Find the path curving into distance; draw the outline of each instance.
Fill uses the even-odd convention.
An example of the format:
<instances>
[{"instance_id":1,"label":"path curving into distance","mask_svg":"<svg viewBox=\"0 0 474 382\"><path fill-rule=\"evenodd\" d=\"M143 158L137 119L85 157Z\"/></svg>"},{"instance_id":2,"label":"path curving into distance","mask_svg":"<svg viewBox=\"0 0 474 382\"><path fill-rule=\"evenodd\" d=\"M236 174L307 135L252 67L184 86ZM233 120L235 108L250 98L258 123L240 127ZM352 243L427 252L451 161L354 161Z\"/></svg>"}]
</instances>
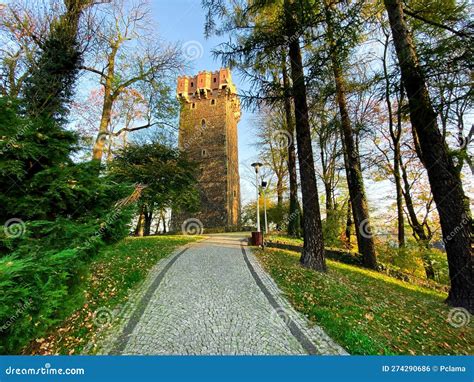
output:
<instances>
[{"instance_id":1,"label":"path curving into distance","mask_svg":"<svg viewBox=\"0 0 474 382\"><path fill-rule=\"evenodd\" d=\"M317 326L309 327L307 321L291 307L273 281L262 269L246 244L245 234L219 234L179 250L158 265L123 325L114 333L109 335L106 354L177 355L218 355L245 354L260 355L305 354L348 354Z\"/></svg>"}]
</instances>

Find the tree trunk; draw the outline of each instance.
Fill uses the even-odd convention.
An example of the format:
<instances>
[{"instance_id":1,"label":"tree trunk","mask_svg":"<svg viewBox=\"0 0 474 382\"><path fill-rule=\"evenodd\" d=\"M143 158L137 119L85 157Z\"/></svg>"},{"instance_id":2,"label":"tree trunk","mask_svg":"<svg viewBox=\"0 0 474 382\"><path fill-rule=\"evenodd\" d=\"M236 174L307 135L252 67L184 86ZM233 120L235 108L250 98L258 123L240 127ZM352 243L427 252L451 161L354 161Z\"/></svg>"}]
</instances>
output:
<instances>
[{"instance_id":1,"label":"tree trunk","mask_svg":"<svg viewBox=\"0 0 474 382\"><path fill-rule=\"evenodd\" d=\"M351 204L349 199L348 203L346 219L346 222L345 235L348 247L350 248L352 247L351 242L351 229L352 221L351 216L352 218Z\"/></svg>"},{"instance_id":2,"label":"tree trunk","mask_svg":"<svg viewBox=\"0 0 474 382\"><path fill-rule=\"evenodd\" d=\"M364 265L369 268L375 269L377 264L375 249L370 223L368 207L363 181L359 153L355 143L354 136L348 111L346 97L346 86L333 35L333 30L330 7L327 4L326 9L327 31L327 37L331 51L331 58L336 87L336 95L340 113L342 133L347 162L346 168L347 172L347 179L356 232L358 243L358 249L363 257Z\"/></svg>"},{"instance_id":3,"label":"tree trunk","mask_svg":"<svg viewBox=\"0 0 474 382\"><path fill-rule=\"evenodd\" d=\"M283 205L283 181L281 177L280 176L277 180L277 205L279 209L281 209Z\"/></svg>"},{"instance_id":4,"label":"tree trunk","mask_svg":"<svg viewBox=\"0 0 474 382\"><path fill-rule=\"evenodd\" d=\"M93 160L100 163L102 159L105 143L109 135L109 127L111 120L112 109L115 98L113 91L113 80L115 76L115 59L119 48L117 44L112 44L111 48L112 48L111 52L108 58L107 72L104 83L104 96L101 119L99 126L99 131L94 144L93 151Z\"/></svg>"},{"instance_id":5,"label":"tree trunk","mask_svg":"<svg viewBox=\"0 0 474 382\"><path fill-rule=\"evenodd\" d=\"M407 209L409 219L408 220L413 232L413 235L415 239L423 248L427 249L429 244L430 236L426 234L424 226L419 221L416 213L411 195L411 187L409 183L407 174L406 169L400 156L400 165L401 171L404 187L403 195ZM426 275L428 279L434 279L435 274L432 262L430 258L422 254L423 263Z\"/></svg>"},{"instance_id":6,"label":"tree trunk","mask_svg":"<svg viewBox=\"0 0 474 382\"><path fill-rule=\"evenodd\" d=\"M398 229L398 244L400 248L405 246L405 231L404 222L403 199L403 195L401 182L400 169L400 144L398 140L394 148L394 176L396 188L397 215Z\"/></svg>"},{"instance_id":7,"label":"tree trunk","mask_svg":"<svg viewBox=\"0 0 474 382\"><path fill-rule=\"evenodd\" d=\"M157 217L156 222L155 235L158 235L160 231L159 231L161 219L161 214Z\"/></svg>"},{"instance_id":8,"label":"tree trunk","mask_svg":"<svg viewBox=\"0 0 474 382\"><path fill-rule=\"evenodd\" d=\"M154 206L152 202L150 205L150 206L147 207L144 216L144 236L150 236L151 232L151 226L153 219Z\"/></svg>"},{"instance_id":9,"label":"tree trunk","mask_svg":"<svg viewBox=\"0 0 474 382\"><path fill-rule=\"evenodd\" d=\"M289 217L287 232L289 236L295 237L299 237L301 233L300 230L301 221L300 214L300 208L298 198L298 193L295 144L294 145L295 129L291 106L290 85L286 63L286 54L283 53L282 65L283 83L285 91L284 104L286 123L290 139L288 147L288 156L287 167L288 165L290 199L289 202Z\"/></svg>"},{"instance_id":10,"label":"tree trunk","mask_svg":"<svg viewBox=\"0 0 474 382\"><path fill-rule=\"evenodd\" d=\"M142 205L140 209L139 215L136 228L135 231L135 236L143 237L144 235L145 218L146 210L146 206L144 205Z\"/></svg>"},{"instance_id":11,"label":"tree trunk","mask_svg":"<svg viewBox=\"0 0 474 382\"><path fill-rule=\"evenodd\" d=\"M163 229L163 233L167 233L166 218L164 211L162 211L162 215Z\"/></svg>"},{"instance_id":12,"label":"tree trunk","mask_svg":"<svg viewBox=\"0 0 474 382\"><path fill-rule=\"evenodd\" d=\"M401 0L384 0L388 14L405 90L408 97L411 123L419 142L422 161L427 170L432 192L438 211L448 259L451 287L447 301L450 305L462 307L474 314L474 284L472 250L472 220L468 200L465 196L460 178L457 173L451 157L437 125L437 116L432 106L425 80L418 62L415 48L404 19L404 14Z\"/></svg>"},{"instance_id":13,"label":"tree trunk","mask_svg":"<svg viewBox=\"0 0 474 382\"><path fill-rule=\"evenodd\" d=\"M300 261L303 266L320 271L326 271L326 265L324 255L324 247L319 203L311 140L311 135L307 102L305 78L299 39L294 37L297 30L297 22L295 18L295 13L293 8L294 4L292 0L284 0L287 31L289 38L289 57L291 64L291 74L293 85L293 91L295 111L296 131L302 195L303 203L303 214L304 246L302 255Z\"/></svg>"},{"instance_id":14,"label":"tree trunk","mask_svg":"<svg viewBox=\"0 0 474 382\"><path fill-rule=\"evenodd\" d=\"M383 59L383 66L385 82L385 98L387 106L389 121L389 128L390 134L393 144L393 156L393 172L396 190L397 216L397 220L398 244L399 248L403 247L405 243L404 216L403 205L403 198L400 171L400 166L401 154L400 147L401 131L402 127L401 122L401 104L403 100L403 87L400 88L400 98L398 108L397 130L395 130L390 90L390 82L387 64L387 56L389 44L389 33L383 28L386 39L385 39Z\"/></svg>"},{"instance_id":15,"label":"tree trunk","mask_svg":"<svg viewBox=\"0 0 474 382\"><path fill-rule=\"evenodd\" d=\"M334 207L333 198L332 187L334 175L333 171L331 171L329 163L328 163L332 158L326 158L325 151L325 147L327 143L327 139L321 134L319 136L319 144L321 161L322 173L322 180L324 185L325 191L325 196L326 218L329 219L329 215L331 215L333 211ZM322 114L320 120L321 126L321 130L327 129L325 119Z\"/></svg>"}]
</instances>

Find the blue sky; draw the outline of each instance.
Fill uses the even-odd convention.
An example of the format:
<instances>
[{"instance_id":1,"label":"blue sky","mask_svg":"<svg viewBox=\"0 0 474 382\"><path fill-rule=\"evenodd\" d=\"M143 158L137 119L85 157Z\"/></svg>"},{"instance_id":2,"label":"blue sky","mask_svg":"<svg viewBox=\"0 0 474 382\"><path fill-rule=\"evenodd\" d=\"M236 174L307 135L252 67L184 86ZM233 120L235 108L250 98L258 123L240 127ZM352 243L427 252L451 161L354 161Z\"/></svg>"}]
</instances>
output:
<instances>
[{"instance_id":1,"label":"blue sky","mask_svg":"<svg viewBox=\"0 0 474 382\"><path fill-rule=\"evenodd\" d=\"M221 62L213 57L212 50L221 43L227 41L227 36L216 36L206 39L204 35L205 11L201 5L201 0L153 0L152 5L153 18L156 22L159 35L165 40L171 42L179 42L193 46L202 46L202 54L191 62L191 68L187 74L194 74L201 70L218 70L221 66ZM246 110L242 110L242 117L238 127L239 137L239 155L242 201L242 206L255 199L255 191L253 182L253 171L250 164L258 159L257 148L254 144L256 139L255 132L257 128L256 115ZM372 206L380 205L386 197L386 193L391 189L391 184L383 184L379 182L375 184L367 180L368 196ZM237 73L233 71L233 79L237 86L238 91L246 88L246 84ZM318 190L323 191L323 185L318 180Z\"/></svg>"},{"instance_id":2,"label":"blue sky","mask_svg":"<svg viewBox=\"0 0 474 382\"><path fill-rule=\"evenodd\" d=\"M153 18L157 23L158 34L165 40L171 42L180 42L185 46L202 49L191 62L191 68L186 74L194 74L201 70L218 70L221 66L221 62L217 59L213 58L212 51L218 44L226 41L226 36L214 37L206 39L204 35L205 12L201 5L201 0L153 0L152 5ZM242 199L242 205L254 198L253 188L247 178L249 177L250 165L257 158L256 149L253 145L255 138L253 126L255 117L250 111L242 110L242 117L238 127L239 135L239 153ZM233 73L233 80L236 84L238 90L245 88L245 85L236 73Z\"/></svg>"}]
</instances>

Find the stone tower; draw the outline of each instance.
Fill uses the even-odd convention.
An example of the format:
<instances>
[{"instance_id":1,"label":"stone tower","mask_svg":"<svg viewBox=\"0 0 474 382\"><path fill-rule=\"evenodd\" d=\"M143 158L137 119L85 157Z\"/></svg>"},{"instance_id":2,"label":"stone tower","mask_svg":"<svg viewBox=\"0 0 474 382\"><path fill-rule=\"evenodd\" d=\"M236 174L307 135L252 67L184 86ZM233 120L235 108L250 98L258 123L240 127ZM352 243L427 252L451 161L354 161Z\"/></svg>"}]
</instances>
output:
<instances>
[{"instance_id":1,"label":"stone tower","mask_svg":"<svg viewBox=\"0 0 474 382\"><path fill-rule=\"evenodd\" d=\"M240 117L240 103L231 76L230 69L221 69L215 72L201 71L195 76L178 77L177 96L181 105L179 131L179 147L188 154L189 159L197 163L199 167L198 178L198 186L200 193L201 203L200 212L188 215L181 213L180 220L195 218L201 221L204 229L221 227L229 229L238 226L240 211L240 183L238 157L238 140L237 127Z\"/></svg>"}]
</instances>

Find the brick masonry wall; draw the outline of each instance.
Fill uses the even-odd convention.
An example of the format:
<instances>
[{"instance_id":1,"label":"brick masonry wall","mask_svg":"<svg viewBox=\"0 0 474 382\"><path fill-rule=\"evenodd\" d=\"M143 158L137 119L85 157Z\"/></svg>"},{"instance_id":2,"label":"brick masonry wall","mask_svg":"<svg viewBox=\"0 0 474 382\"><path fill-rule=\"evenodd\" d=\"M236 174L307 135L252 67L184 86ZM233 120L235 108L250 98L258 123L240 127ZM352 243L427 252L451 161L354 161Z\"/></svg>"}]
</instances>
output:
<instances>
[{"instance_id":1,"label":"brick masonry wall","mask_svg":"<svg viewBox=\"0 0 474 382\"><path fill-rule=\"evenodd\" d=\"M172 225L177 231L186 219L192 218L199 219L202 223L204 228L231 227L238 226L240 214L240 181L238 163L238 143L237 124L240 117L240 105L233 86L217 89L205 89L201 91L194 86L193 91L198 93L186 93L186 97L179 97L181 102L179 140L179 147L188 154L189 159L198 164L198 186L200 193L201 205L199 213L174 212ZM190 79L189 85L197 81Z\"/></svg>"}]
</instances>

